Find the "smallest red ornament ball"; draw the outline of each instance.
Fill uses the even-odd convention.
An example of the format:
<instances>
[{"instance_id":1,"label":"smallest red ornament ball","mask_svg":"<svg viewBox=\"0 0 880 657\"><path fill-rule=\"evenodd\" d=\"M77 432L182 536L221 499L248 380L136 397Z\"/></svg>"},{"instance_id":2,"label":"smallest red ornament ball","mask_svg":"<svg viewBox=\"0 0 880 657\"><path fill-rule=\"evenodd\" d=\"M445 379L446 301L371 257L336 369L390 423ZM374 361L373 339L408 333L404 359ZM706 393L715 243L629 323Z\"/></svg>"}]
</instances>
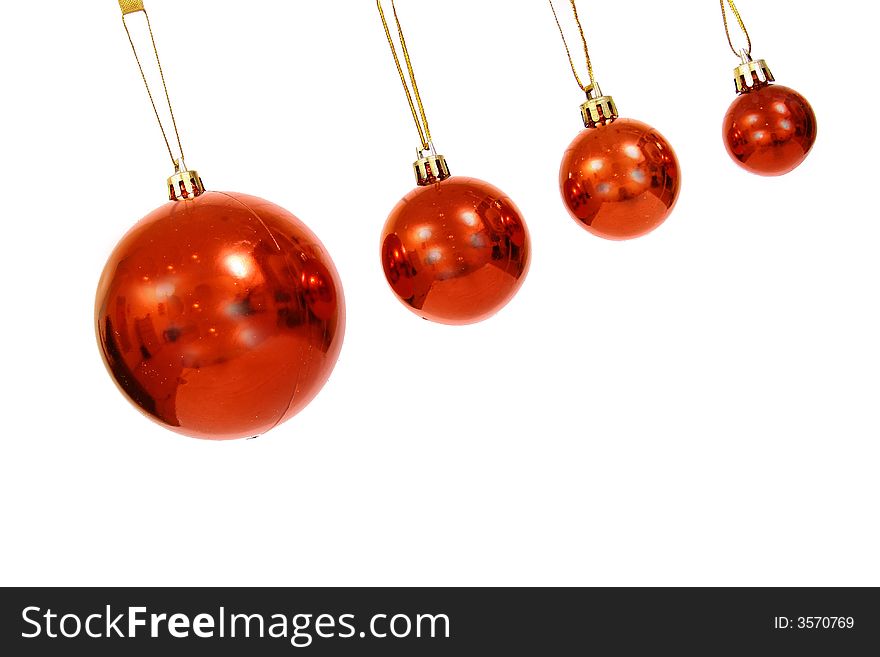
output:
<instances>
[{"instance_id":1,"label":"smallest red ornament ball","mask_svg":"<svg viewBox=\"0 0 880 657\"><path fill-rule=\"evenodd\" d=\"M726 113L723 123L723 137L726 148L732 159L746 171L763 176L778 176L790 172L802 163L814 145L817 132L817 123L814 111L807 100L799 93L785 86L773 84L774 79L764 60L747 61L735 70L736 87L739 94Z\"/></svg>"}]
</instances>

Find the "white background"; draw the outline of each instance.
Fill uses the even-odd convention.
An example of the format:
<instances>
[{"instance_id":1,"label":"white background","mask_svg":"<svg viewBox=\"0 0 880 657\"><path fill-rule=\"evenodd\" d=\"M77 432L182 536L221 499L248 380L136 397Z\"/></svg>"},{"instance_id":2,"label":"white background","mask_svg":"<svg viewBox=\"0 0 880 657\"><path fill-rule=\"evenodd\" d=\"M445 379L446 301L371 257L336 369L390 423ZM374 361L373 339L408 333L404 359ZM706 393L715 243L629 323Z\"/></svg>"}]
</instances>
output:
<instances>
[{"instance_id":1,"label":"white background","mask_svg":"<svg viewBox=\"0 0 880 657\"><path fill-rule=\"evenodd\" d=\"M417 139L373 2L147 1L190 164L211 188L257 194L288 208L312 227L330 251L344 281L349 321L341 358L326 388L303 413L258 440L215 443L184 438L148 422L119 395L101 362L93 334L93 295L104 261L125 230L163 201L169 165L114 2L7 2L0 24L2 87L2 451L0 455L0 580L3 584L218 585L880 585L878 503L878 370L878 135L868 56L880 16L874 4L741 0L757 57L766 57L778 79L810 99L818 116L819 140L803 167L783 178L753 178L729 162L720 138L721 118L733 98L732 66L716 2L580 2L602 90L614 95L621 113L656 126L676 148L685 176L679 204L665 226L629 244L605 242L581 230L563 209L556 184L560 155L580 128L580 101L546 2L483 0L398 3L437 146L457 174L483 177L508 192L525 214L533 239L532 269L519 295L496 318L472 327L435 326L408 313L387 289L378 258L379 231L393 204L413 186L411 167ZM143 45L143 23L133 15L132 30Z\"/></svg>"}]
</instances>

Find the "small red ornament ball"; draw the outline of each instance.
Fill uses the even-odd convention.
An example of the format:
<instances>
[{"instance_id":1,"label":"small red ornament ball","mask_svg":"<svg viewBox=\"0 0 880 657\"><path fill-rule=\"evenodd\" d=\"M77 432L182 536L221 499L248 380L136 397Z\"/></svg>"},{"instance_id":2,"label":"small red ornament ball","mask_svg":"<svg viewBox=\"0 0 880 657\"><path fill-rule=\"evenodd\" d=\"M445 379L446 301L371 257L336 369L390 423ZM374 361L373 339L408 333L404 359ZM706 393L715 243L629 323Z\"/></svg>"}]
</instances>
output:
<instances>
[{"instance_id":1,"label":"small red ornament ball","mask_svg":"<svg viewBox=\"0 0 880 657\"><path fill-rule=\"evenodd\" d=\"M730 106L723 120L723 136L726 148L732 159L744 169L752 173L765 176L778 176L789 172L801 164L811 149L816 139L817 128L816 117L808 101L796 91L780 85L771 84L741 93Z\"/></svg>"},{"instance_id":2,"label":"small red ornament ball","mask_svg":"<svg viewBox=\"0 0 880 657\"><path fill-rule=\"evenodd\" d=\"M585 129L576 136L564 154L560 169L560 188L564 203L572 217L585 229L595 235L610 240L626 240L647 234L663 223L675 205L680 190L680 169L675 153L664 137L648 125L632 119L618 118L604 125Z\"/></svg>"},{"instance_id":3,"label":"small red ornament ball","mask_svg":"<svg viewBox=\"0 0 880 657\"><path fill-rule=\"evenodd\" d=\"M123 237L108 261L97 289L96 326L99 345L106 367L125 396L147 416L171 430L196 438L225 439L257 436L295 415L319 392L335 365L343 340L345 317L342 287L333 263L317 237L293 215L271 202L243 194L207 192L195 198L169 202L146 216Z\"/></svg>"},{"instance_id":4,"label":"small red ornament ball","mask_svg":"<svg viewBox=\"0 0 880 657\"><path fill-rule=\"evenodd\" d=\"M382 263L387 281L398 298L411 310L425 319L452 325L475 323L491 316L507 304L521 286L528 269L530 254L529 234L519 210L501 190L481 180L462 177L451 178L415 189L403 198L392 211L384 227L381 248Z\"/></svg>"}]
</instances>

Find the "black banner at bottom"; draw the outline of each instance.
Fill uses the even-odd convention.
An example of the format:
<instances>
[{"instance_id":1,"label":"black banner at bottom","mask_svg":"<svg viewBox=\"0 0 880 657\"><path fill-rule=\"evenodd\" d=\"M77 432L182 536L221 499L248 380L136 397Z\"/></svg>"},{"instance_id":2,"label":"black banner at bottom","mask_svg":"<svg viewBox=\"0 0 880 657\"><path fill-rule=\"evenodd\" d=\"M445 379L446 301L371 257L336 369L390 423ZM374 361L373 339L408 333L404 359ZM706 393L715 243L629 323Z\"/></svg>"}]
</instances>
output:
<instances>
[{"instance_id":1,"label":"black banner at bottom","mask_svg":"<svg viewBox=\"0 0 880 657\"><path fill-rule=\"evenodd\" d=\"M0 652L5 655L96 655L160 654L164 656L201 654L222 655L455 655L694 654L854 655L876 654L880 646L880 603L876 589L806 588L652 588L648 589L448 588L19 588L0 591Z\"/></svg>"}]
</instances>

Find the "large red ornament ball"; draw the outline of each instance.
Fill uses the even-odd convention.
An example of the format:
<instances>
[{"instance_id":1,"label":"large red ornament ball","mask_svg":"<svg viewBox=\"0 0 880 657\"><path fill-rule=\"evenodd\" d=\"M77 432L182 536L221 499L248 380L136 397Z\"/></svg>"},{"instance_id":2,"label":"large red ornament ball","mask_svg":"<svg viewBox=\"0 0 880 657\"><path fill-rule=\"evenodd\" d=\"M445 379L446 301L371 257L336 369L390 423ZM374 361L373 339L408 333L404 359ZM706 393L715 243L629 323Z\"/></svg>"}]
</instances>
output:
<instances>
[{"instance_id":1,"label":"large red ornament ball","mask_svg":"<svg viewBox=\"0 0 880 657\"><path fill-rule=\"evenodd\" d=\"M335 365L343 340L345 317L343 292L335 266L317 237L291 213L263 199L236 193L207 192L195 198L169 202L146 216L125 235L113 252L102 274L96 297L96 325L99 344L106 366L123 394L146 415L167 428L196 438L225 439L257 436L295 415L319 392Z\"/></svg>"},{"instance_id":2,"label":"large red ornament ball","mask_svg":"<svg viewBox=\"0 0 880 657\"><path fill-rule=\"evenodd\" d=\"M381 250L383 268L389 284L400 300L415 313L426 319L445 324L469 324L488 318L502 308L520 288L528 269L530 254L529 233L518 209L502 191L483 181L473 178L454 177L412 190L391 212L383 230Z\"/></svg>"},{"instance_id":3,"label":"large red ornament ball","mask_svg":"<svg viewBox=\"0 0 880 657\"><path fill-rule=\"evenodd\" d=\"M676 202L680 187L680 167L674 151L662 135L650 126L632 119L618 118L606 124L581 131L570 144L563 157L560 169L560 188L564 202L570 214L580 225L593 234L611 240L624 240L641 236L657 228L668 216Z\"/></svg>"},{"instance_id":4,"label":"large red ornament ball","mask_svg":"<svg viewBox=\"0 0 880 657\"><path fill-rule=\"evenodd\" d=\"M723 125L723 138L728 152L734 161L749 172L765 176L778 176L789 172L802 163L816 140L817 124L813 109L805 98L792 89L777 84L770 84L754 89L746 90L733 101L724 118Z\"/></svg>"}]
</instances>

